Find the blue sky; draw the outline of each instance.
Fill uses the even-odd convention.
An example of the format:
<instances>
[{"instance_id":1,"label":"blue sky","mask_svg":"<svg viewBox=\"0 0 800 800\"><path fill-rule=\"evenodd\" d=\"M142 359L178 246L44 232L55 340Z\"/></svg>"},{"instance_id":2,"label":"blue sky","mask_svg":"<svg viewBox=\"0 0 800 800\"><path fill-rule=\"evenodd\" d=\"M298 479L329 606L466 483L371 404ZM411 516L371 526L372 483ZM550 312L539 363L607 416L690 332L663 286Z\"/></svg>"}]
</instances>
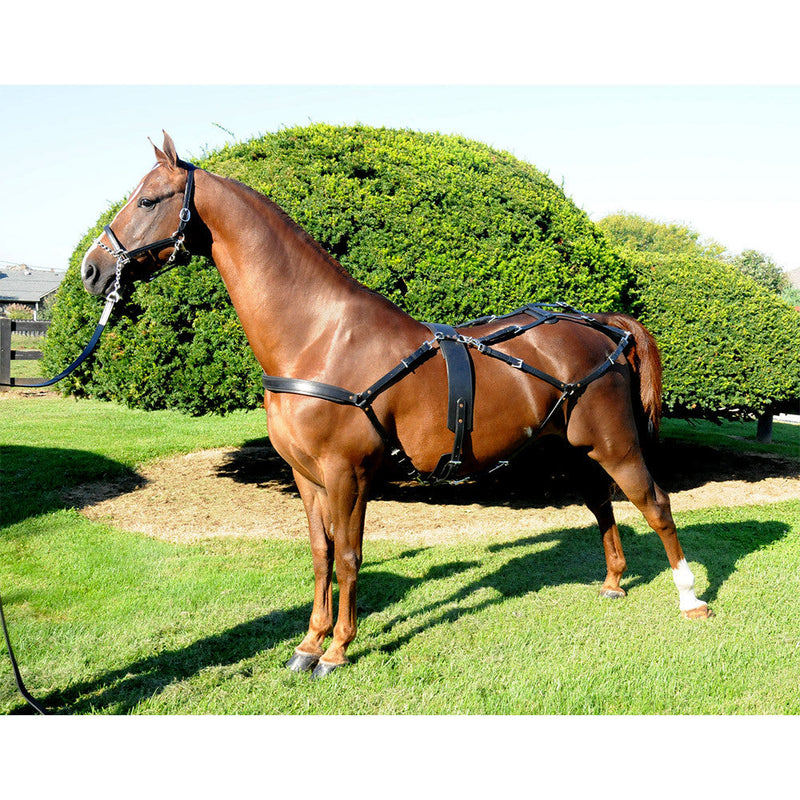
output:
<instances>
[{"instance_id":1,"label":"blue sky","mask_svg":"<svg viewBox=\"0 0 800 800\"><path fill-rule=\"evenodd\" d=\"M800 243L796 227L800 214L800 86L547 86L383 85L107 86L1 85L0 104L6 124L0 126L3 189L0 193L0 261L63 268L83 233L111 203L124 197L154 162L148 136L160 145L162 127L170 132L182 156L191 158L232 141L308 122L354 123L461 134L510 152L548 173L594 220L620 209L663 221L684 223L736 253L748 247L765 252L786 269L800 267Z\"/></svg>"},{"instance_id":2,"label":"blue sky","mask_svg":"<svg viewBox=\"0 0 800 800\"><path fill-rule=\"evenodd\" d=\"M308 122L354 123L461 134L512 153L549 174L594 219L620 210L687 225L734 251L759 249L787 269L800 267L797 221L800 217L800 76L794 10L783 0L767 0L746 7L724 0L675 0L667 6L631 0L563 0L559 4L494 0L492 5L415 0L383 6L367 0L307 1L299 6L228 0L223 9L195 3L190 14L176 14L155 0L139 0L135 6L84 0L77 4L48 6L46 25L39 5L14 3L4 10L0 99L0 261L62 268L85 231L110 204L123 198L154 162L147 136L160 143L162 127L171 133L183 157L191 158L229 142Z\"/></svg>"}]
</instances>

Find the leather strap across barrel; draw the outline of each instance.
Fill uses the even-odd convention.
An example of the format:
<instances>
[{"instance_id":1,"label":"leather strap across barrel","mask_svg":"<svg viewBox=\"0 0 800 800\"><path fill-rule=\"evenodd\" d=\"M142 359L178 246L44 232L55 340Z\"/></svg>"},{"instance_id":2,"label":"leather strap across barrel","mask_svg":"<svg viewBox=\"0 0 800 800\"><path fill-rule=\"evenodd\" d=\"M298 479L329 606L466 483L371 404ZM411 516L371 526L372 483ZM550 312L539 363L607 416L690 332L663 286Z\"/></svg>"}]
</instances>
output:
<instances>
[{"instance_id":1,"label":"leather strap across barrel","mask_svg":"<svg viewBox=\"0 0 800 800\"><path fill-rule=\"evenodd\" d=\"M465 336L450 325L425 323L435 335L363 392L356 393L334 385L303 379L264 375L262 381L265 391L298 394L360 408L365 412L393 458L409 476L426 483L461 482L473 476L454 478L461 466L464 443L473 426L474 392L474 376L470 348L544 381L559 389L561 396L540 425L538 432L542 430L565 401L579 394L592 382L606 373L630 344L632 336L630 332L601 323L564 303L529 304L506 315L484 317L462 324L461 328L473 326L524 314L533 318L527 325L515 324L479 338ZM392 440L372 408L372 404L378 396L435 354L438 350L445 359L448 379L448 403L447 426L454 434L453 452L443 454L433 472L425 476L416 469L398 442ZM566 383L514 357L495 349L492 345L512 339L541 324L552 324L564 321L588 325L603 332L618 344L616 349L594 370L579 381ZM487 472L507 465L509 461L501 461ZM549 308L558 308L560 313L551 312Z\"/></svg>"},{"instance_id":2,"label":"leather strap across barrel","mask_svg":"<svg viewBox=\"0 0 800 800\"><path fill-rule=\"evenodd\" d=\"M424 323L434 334L446 363L448 382L448 427L454 434L454 442L451 454L443 454L429 480L436 482L448 481L461 467L463 447L466 434L472 430L473 424L474 389L474 372L468 347L453 326L434 323Z\"/></svg>"}]
</instances>

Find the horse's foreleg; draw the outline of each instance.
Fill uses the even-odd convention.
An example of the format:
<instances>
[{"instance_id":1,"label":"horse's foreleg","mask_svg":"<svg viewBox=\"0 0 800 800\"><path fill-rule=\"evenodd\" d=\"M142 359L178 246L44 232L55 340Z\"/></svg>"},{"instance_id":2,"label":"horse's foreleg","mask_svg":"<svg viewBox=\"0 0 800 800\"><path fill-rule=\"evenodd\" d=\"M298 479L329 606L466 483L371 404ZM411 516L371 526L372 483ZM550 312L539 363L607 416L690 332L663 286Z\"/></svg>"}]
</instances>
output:
<instances>
[{"instance_id":1,"label":"horse's foreleg","mask_svg":"<svg viewBox=\"0 0 800 800\"><path fill-rule=\"evenodd\" d=\"M678 537L667 494L655 484L645 465L638 447L633 447L624 458L616 462L600 461L628 498L641 512L650 526L659 536L664 546L679 594L679 608L685 618L707 618L710 614L707 604L696 597L694 590L694 576L689 568Z\"/></svg>"},{"instance_id":2,"label":"horse's foreleg","mask_svg":"<svg viewBox=\"0 0 800 800\"><path fill-rule=\"evenodd\" d=\"M311 670L316 666L323 653L323 643L333 628L332 585L333 555L334 548L332 539L328 535L330 524L330 514L325 492L295 471L295 480L303 500L309 524L310 538L315 584L313 605L308 632L290 660L285 664L288 668L300 672Z\"/></svg>"},{"instance_id":3,"label":"horse's foreleg","mask_svg":"<svg viewBox=\"0 0 800 800\"><path fill-rule=\"evenodd\" d=\"M368 489L367 480L355 474L352 468L346 467L326 483L331 510L331 531L334 543L336 577L339 593L339 603L337 620L333 632L333 638L314 671L314 678L323 677L338 667L349 663L346 654L346 650L355 637L357 629L357 580L362 558L362 541Z\"/></svg>"}]
</instances>

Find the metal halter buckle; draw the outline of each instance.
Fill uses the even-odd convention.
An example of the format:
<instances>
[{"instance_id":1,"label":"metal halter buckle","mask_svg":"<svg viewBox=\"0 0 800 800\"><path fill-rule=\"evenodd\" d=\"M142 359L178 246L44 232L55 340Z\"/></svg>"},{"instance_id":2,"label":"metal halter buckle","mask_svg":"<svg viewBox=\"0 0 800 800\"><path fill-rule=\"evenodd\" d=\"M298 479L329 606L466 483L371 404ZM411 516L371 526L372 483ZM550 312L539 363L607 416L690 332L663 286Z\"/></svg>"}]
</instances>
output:
<instances>
[{"instance_id":1,"label":"metal halter buckle","mask_svg":"<svg viewBox=\"0 0 800 800\"><path fill-rule=\"evenodd\" d=\"M172 252L165 263L170 264L174 262L179 252L185 252L186 250L184 243L185 234L181 234L176 236L176 240L174 246L173 252Z\"/></svg>"}]
</instances>

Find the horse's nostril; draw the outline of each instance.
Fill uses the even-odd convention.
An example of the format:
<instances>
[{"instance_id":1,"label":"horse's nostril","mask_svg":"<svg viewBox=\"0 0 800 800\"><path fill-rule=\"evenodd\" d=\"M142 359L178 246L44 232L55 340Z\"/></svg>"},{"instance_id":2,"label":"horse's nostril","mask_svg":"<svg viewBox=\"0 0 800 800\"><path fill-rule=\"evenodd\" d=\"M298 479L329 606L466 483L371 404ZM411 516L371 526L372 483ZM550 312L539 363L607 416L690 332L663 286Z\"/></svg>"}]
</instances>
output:
<instances>
[{"instance_id":1,"label":"horse's nostril","mask_svg":"<svg viewBox=\"0 0 800 800\"><path fill-rule=\"evenodd\" d=\"M85 284L91 284L96 281L98 274L98 269L91 262L85 262L82 266L82 278Z\"/></svg>"},{"instance_id":2,"label":"horse's nostril","mask_svg":"<svg viewBox=\"0 0 800 800\"><path fill-rule=\"evenodd\" d=\"M101 270L94 264L88 261L84 261L81 268L81 276L83 284L86 290L93 294L98 293L98 287L101 281L102 275Z\"/></svg>"}]
</instances>

